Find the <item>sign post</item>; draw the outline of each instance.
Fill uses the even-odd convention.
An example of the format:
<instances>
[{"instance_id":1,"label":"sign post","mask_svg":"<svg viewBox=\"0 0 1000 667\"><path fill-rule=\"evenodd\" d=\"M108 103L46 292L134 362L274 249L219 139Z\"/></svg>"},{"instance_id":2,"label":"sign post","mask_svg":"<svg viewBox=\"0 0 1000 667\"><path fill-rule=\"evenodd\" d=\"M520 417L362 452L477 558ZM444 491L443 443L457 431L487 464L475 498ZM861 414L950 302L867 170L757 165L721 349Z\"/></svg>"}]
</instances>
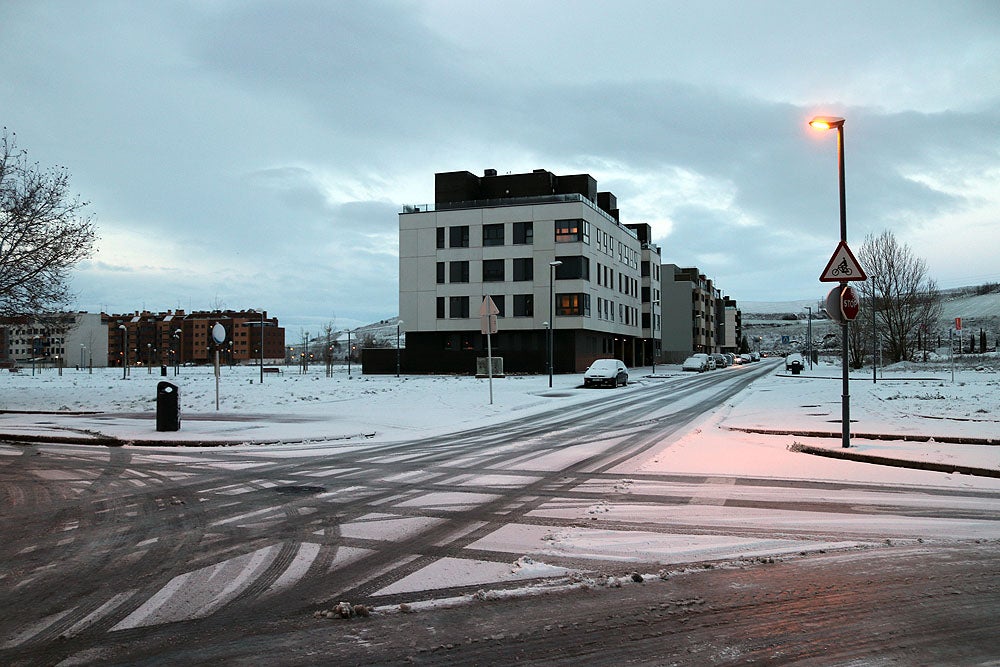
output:
<instances>
[{"instance_id":1,"label":"sign post","mask_svg":"<svg viewBox=\"0 0 1000 667\"><path fill-rule=\"evenodd\" d=\"M225 341L226 333L224 326L220 323L216 322L212 329L212 337L215 343L214 364L214 368L216 391L216 409L218 412L220 406L219 395L220 372L219 353L219 346Z\"/></svg>"},{"instance_id":2,"label":"sign post","mask_svg":"<svg viewBox=\"0 0 1000 667\"><path fill-rule=\"evenodd\" d=\"M498 332L497 317L499 313L499 309L489 295L486 295L480 308L481 326L481 332L487 337L487 362L489 389L489 404L493 405L492 368L492 358L491 335Z\"/></svg>"},{"instance_id":3,"label":"sign post","mask_svg":"<svg viewBox=\"0 0 1000 667\"><path fill-rule=\"evenodd\" d=\"M850 447L849 347L849 323L857 317L860 309L860 301L848 281L867 281L867 276L848 246L846 239L846 218L843 208L843 180L841 180L841 211L842 219L841 240L819 278L821 282L838 282L839 286L832 289L827 298L827 313L841 325L842 343L842 448Z\"/></svg>"}]
</instances>

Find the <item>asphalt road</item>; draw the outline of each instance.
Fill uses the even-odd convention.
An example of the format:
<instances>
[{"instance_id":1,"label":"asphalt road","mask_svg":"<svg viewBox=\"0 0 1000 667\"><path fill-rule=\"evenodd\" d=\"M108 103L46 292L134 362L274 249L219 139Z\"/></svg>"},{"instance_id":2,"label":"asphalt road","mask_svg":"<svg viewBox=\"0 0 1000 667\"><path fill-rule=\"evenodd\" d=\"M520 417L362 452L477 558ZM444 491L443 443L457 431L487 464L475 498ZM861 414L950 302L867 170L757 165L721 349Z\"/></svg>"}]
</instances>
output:
<instances>
[{"instance_id":1,"label":"asphalt road","mask_svg":"<svg viewBox=\"0 0 1000 667\"><path fill-rule=\"evenodd\" d=\"M553 557L546 562L577 573L540 595L504 597L496 591L522 588L532 580L493 585L491 595L449 608L425 608L427 600L468 600L484 586L448 576L449 565L470 561L510 564L517 552L481 544L512 524L553 530L579 525L581 519L546 510L555 506L583 507L613 497L621 485L637 480L614 469L689 428L691 422L735 395L770 365L756 364L727 373L712 373L618 390L596 390L588 402L496 426L427 440L318 447L192 450L19 444L0 458L0 563L0 663L9 665L102 664L496 664L516 661L552 664L745 664L749 662L815 664L980 664L1000 658L1000 555L997 544L963 540L931 545L907 540L874 548L722 563L691 563L661 580L659 563ZM934 520L996 521L999 493L938 492L931 502L859 507L860 485L733 478L726 483L781 490L742 503L777 512L790 507L788 490L808 491L810 510ZM646 475L640 480L655 489L630 501L665 508L692 503L695 489L711 480L691 475ZM611 531L720 532L719 525L671 526L669 522L601 521ZM334 608L340 600L377 607L371 618L317 619L314 612ZM835 542L872 537L816 528L782 530L784 538ZM760 528L730 525L725 534L768 538ZM437 577L421 588L420 578L436 566ZM630 580L633 571L647 575L641 583Z\"/></svg>"}]
</instances>

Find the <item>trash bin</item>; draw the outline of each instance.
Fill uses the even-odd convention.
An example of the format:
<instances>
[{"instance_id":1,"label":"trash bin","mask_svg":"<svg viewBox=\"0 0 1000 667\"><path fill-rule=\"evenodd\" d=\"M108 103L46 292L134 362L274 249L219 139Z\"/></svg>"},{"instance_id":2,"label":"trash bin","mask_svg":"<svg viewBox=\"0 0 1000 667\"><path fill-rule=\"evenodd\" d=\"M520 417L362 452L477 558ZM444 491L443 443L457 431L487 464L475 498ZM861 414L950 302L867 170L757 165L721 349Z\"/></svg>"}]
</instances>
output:
<instances>
[{"instance_id":1,"label":"trash bin","mask_svg":"<svg viewBox=\"0 0 1000 667\"><path fill-rule=\"evenodd\" d=\"M180 412L178 387L170 382L162 381L157 384L156 417L156 431L178 431L180 426Z\"/></svg>"},{"instance_id":2,"label":"trash bin","mask_svg":"<svg viewBox=\"0 0 1000 667\"><path fill-rule=\"evenodd\" d=\"M167 366L165 365L161 365L160 370L160 375L164 377L168 376L167 375Z\"/></svg>"}]
</instances>

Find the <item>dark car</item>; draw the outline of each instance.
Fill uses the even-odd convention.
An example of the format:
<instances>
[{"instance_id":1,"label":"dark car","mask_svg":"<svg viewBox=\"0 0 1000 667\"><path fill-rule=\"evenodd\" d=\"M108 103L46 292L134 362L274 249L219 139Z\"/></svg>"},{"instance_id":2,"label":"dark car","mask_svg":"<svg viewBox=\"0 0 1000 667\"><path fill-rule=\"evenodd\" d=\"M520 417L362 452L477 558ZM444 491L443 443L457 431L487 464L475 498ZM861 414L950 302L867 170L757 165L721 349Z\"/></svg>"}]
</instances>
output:
<instances>
[{"instance_id":1,"label":"dark car","mask_svg":"<svg viewBox=\"0 0 1000 667\"><path fill-rule=\"evenodd\" d=\"M584 374L584 387L606 385L611 387L624 386L628 384L628 370L624 363L616 359L599 359L594 361Z\"/></svg>"}]
</instances>

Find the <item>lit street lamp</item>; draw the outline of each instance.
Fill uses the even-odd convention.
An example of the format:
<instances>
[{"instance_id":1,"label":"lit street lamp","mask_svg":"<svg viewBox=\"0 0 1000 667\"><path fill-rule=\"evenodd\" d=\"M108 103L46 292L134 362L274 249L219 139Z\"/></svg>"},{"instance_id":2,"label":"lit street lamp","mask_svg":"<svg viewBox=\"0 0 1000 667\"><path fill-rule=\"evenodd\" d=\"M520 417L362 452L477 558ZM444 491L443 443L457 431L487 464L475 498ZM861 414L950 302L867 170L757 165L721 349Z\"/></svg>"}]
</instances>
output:
<instances>
[{"instance_id":1,"label":"lit street lamp","mask_svg":"<svg viewBox=\"0 0 1000 667\"><path fill-rule=\"evenodd\" d=\"M810 126L818 130L837 129L837 146L839 189L840 219L840 241L846 244L847 234L844 152L844 132L843 127L846 119L835 117L817 117L809 122ZM850 410L848 357L849 353L848 337L849 333L849 324L847 319L843 317L842 328L842 448L850 448ZM840 282L842 290L848 285L847 281Z\"/></svg>"},{"instance_id":2,"label":"lit street lamp","mask_svg":"<svg viewBox=\"0 0 1000 667\"><path fill-rule=\"evenodd\" d=\"M553 335L554 321L554 300L553 287L556 267L562 265L562 261L556 260L549 262L550 269L549 298L549 318L547 335L549 382L549 387L553 387L553 375L554 369L553 365L554 347Z\"/></svg>"}]
</instances>

